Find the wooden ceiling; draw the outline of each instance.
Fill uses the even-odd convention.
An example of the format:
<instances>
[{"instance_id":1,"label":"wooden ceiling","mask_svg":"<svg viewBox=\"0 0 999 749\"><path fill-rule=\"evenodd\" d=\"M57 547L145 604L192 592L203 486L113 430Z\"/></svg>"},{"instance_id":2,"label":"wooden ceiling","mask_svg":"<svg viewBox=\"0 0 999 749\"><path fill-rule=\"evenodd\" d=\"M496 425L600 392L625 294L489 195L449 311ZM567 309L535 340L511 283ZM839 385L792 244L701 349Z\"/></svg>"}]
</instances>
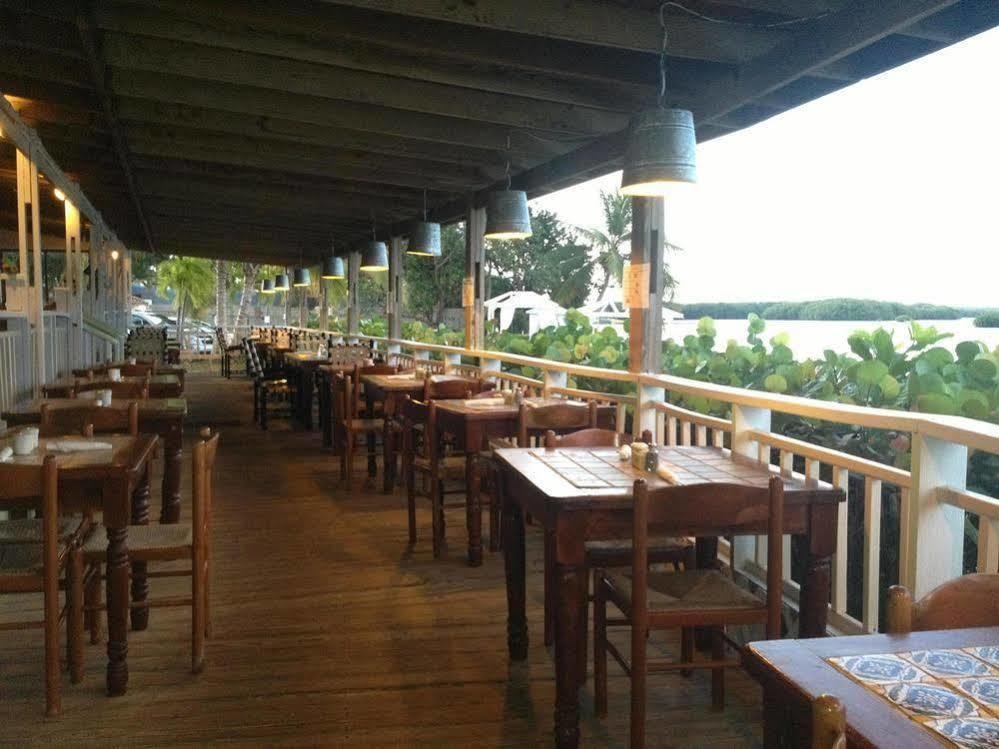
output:
<instances>
[{"instance_id":1,"label":"wooden ceiling","mask_svg":"<svg viewBox=\"0 0 999 749\"><path fill-rule=\"evenodd\" d=\"M629 114L654 102L660 33L655 0L289 0L277 4L226 0L93 0L0 0L0 92L18 97L14 104L125 242L136 248L206 256L281 261L324 255L332 238L348 244L369 234L373 214L384 238L421 213L424 189L434 218L451 221L503 179L508 153L515 187L539 195L618 169ZM723 135L999 24L999 3L994 0L682 0L682 5L726 24L667 7L670 103L693 110L701 141Z\"/></svg>"}]
</instances>

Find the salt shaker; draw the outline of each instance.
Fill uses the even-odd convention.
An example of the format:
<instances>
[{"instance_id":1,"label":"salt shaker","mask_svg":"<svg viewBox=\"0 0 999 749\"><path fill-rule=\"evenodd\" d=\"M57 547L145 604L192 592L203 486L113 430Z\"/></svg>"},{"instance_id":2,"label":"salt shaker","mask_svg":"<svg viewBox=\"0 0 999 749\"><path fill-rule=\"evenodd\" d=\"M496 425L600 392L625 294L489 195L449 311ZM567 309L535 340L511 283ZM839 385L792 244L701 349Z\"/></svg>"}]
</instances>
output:
<instances>
[{"instance_id":1,"label":"salt shaker","mask_svg":"<svg viewBox=\"0 0 999 749\"><path fill-rule=\"evenodd\" d=\"M649 445L648 450L645 456L645 460L644 471L651 473L656 473L659 467L659 454L656 446L654 443Z\"/></svg>"}]
</instances>

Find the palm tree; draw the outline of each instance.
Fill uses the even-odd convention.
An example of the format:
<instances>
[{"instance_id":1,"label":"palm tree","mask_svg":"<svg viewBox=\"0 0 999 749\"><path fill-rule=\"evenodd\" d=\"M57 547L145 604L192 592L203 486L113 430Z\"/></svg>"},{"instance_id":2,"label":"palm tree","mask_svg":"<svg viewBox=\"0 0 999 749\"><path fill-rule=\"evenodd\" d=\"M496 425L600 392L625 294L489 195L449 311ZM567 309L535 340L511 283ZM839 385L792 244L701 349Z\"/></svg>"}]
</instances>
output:
<instances>
[{"instance_id":1,"label":"palm tree","mask_svg":"<svg viewBox=\"0 0 999 749\"><path fill-rule=\"evenodd\" d=\"M603 298L612 278L616 279L618 283L622 281L624 258L620 248L631 239L632 211L631 199L617 192L606 192L601 189L600 196L604 218L605 230L597 229L579 228L580 232L597 252L597 261L603 272L603 277L598 298Z\"/></svg>"},{"instance_id":2,"label":"palm tree","mask_svg":"<svg viewBox=\"0 0 999 749\"><path fill-rule=\"evenodd\" d=\"M632 200L616 191L612 193L601 190L600 195L604 217L604 229L579 228L580 233L591 243L591 247L597 252L597 261L604 273L598 297L602 300L612 278L620 284L623 279L623 267L626 259L621 247L626 243L630 242L632 221ZM676 278L672 275L668 261L664 261L663 274L664 295L672 302L678 284ZM682 248L667 241L664 248L666 253L682 251Z\"/></svg>"},{"instance_id":3,"label":"palm tree","mask_svg":"<svg viewBox=\"0 0 999 749\"><path fill-rule=\"evenodd\" d=\"M177 335L182 348L184 344L184 329L187 312L203 308L210 303L215 289L215 275L213 267L209 259L173 256L157 265L157 293L164 297L170 292L174 292L177 309Z\"/></svg>"}]
</instances>

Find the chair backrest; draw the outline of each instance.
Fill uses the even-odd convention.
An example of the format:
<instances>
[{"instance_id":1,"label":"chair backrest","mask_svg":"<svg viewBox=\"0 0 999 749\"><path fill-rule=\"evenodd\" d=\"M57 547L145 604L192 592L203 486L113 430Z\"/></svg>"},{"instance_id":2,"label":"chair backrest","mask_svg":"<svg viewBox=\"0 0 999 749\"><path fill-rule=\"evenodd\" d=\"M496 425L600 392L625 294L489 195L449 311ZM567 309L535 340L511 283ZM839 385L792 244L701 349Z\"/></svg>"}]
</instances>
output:
<instances>
[{"instance_id":1,"label":"chair backrest","mask_svg":"<svg viewBox=\"0 0 999 749\"><path fill-rule=\"evenodd\" d=\"M141 380L135 380L115 382L106 381L86 382L78 383L74 388L75 394L97 390L109 389L112 393L112 398L118 398L132 400L138 399L143 400L148 398L149 381L147 375Z\"/></svg>"},{"instance_id":2,"label":"chair backrest","mask_svg":"<svg viewBox=\"0 0 999 749\"><path fill-rule=\"evenodd\" d=\"M527 403L521 404L518 417L518 446L528 447L532 437L542 437L549 429L559 435L596 426L596 403L589 404L567 400L563 403L556 403L548 405L534 405Z\"/></svg>"},{"instance_id":3,"label":"chair backrest","mask_svg":"<svg viewBox=\"0 0 999 749\"><path fill-rule=\"evenodd\" d=\"M782 546L784 499L784 484L779 476L771 475L768 487L755 487L742 484L706 483L650 489L644 478L634 482L634 519L632 573L633 583L633 626L642 630L648 615L647 600L648 540L651 528L653 534L662 533L658 528L674 522L679 507L695 507L698 517L723 517L730 525L754 528L765 522L767 529L767 586L766 601L768 613L766 627L767 640L781 637L782 575Z\"/></svg>"},{"instance_id":4,"label":"chair backrest","mask_svg":"<svg viewBox=\"0 0 999 749\"><path fill-rule=\"evenodd\" d=\"M830 694L822 694L812 702L812 749L846 749L846 727L845 710L840 700Z\"/></svg>"},{"instance_id":5,"label":"chair backrest","mask_svg":"<svg viewBox=\"0 0 999 749\"><path fill-rule=\"evenodd\" d=\"M999 574L985 574L977 573L961 576L946 582L930 591L919 602L914 602L910 591L902 586L892 586L888 593L887 631L892 634L902 634L913 631L978 627L999 626Z\"/></svg>"},{"instance_id":6,"label":"chair backrest","mask_svg":"<svg viewBox=\"0 0 999 749\"><path fill-rule=\"evenodd\" d=\"M66 408L53 408L49 403L42 403L40 410L40 427L46 436L71 433L92 435L96 433L120 433L134 436L138 434L138 402L133 400L129 404L127 409L100 407L82 400L83 405Z\"/></svg>"},{"instance_id":7,"label":"chair backrest","mask_svg":"<svg viewBox=\"0 0 999 749\"><path fill-rule=\"evenodd\" d=\"M633 435L600 428L588 428L562 435L558 435L554 430L548 430L545 434L545 446L548 450L563 447L615 447L633 443Z\"/></svg>"},{"instance_id":8,"label":"chair backrest","mask_svg":"<svg viewBox=\"0 0 999 749\"><path fill-rule=\"evenodd\" d=\"M201 439L195 443L192 463L192 485L193 543L204 553L210 537L211 515L214 498L215 478L214 473L219 437L218 431L213 434L208 427L202 429L199 435ZM206 559L202 554L201 559Z\"/></svg>"},{"instance_id":9,"label":"chair backrest","mask_svg":"<svg viewBox=\"0 0 999 749\"><path fill-rule=\"evenodd\" d=\"M431 375L425 379L423 400L468 398L483 391L487 386L491 389L493 383L485 383L481 380L452 375Z\"/></svg>"},{"instance_id":10,"label":"chair backrest","mask_svg":"<svg viewBox=\"0 0 999 749\"><path fill-rule=\"evenodd\" d=\"M15 503L20 500L37 508L38 499L41 498L43 554L43 573L48 587L47 594L58 596L58 528L59 518L58 495L58 465L56 456L50 454L45 457L41 466L17 464L0 464L0 500Z\"/></svg>"},{"instance_id":11,"label":"chair backrest","mask_svg":"<svg viewBox=\"0 0 999 749\"><path fill-rule=\"evenodd\" d=\"M336 373L332 378L330 384L332 412L334 423L338 423L356 418L359 411L359 404L357 395L359 388L355 385L356 379L342 373Z\"/></svg>"},{"instance_id":12,"label":"chair backrest","mask_svg":"<svg viewBox=\"0 0 999 749\"><path fill-rule=\"evenodd\" d=\"M153 374L155 370L155 363L147 362L139 362L137 361L135 365L126 363L119 366L123 377L144 377Z\"/></svg>"}]
</instances>

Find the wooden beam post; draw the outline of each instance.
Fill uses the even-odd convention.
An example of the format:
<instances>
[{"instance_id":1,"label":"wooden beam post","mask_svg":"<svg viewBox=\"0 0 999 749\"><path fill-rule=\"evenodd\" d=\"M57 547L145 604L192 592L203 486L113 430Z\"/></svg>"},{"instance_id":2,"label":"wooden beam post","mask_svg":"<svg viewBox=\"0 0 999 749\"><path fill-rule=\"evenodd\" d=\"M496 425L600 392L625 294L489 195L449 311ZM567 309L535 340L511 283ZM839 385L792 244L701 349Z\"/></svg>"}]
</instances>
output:
<instances>
[{"instance_id":1,"label":"wooden beam post","mask_svg":"<svg viewBox=\"0 0 999 749\"><path fill-rule=\"evenodd\" d=\"M664 250L664 200L660 198L632 198L633 209L630 270L624 293L630 308L629 347L629 370L633 372L657 373L661 371L663 274Z\"/></svg>"},{"instance_id":2,"label":"wooden beam post","mask_svg":"<svg viewBox=\"0 0 999 749\"><path fill-rule=\"evenodd\" d=\"M328 282L320 279L320 301L319 324L320 330L325 333L329 331L329 295Z\"/></svg>"},{"instance_id":3,"label":"wooden beam post","mask_svg":"<svg viewBox=\"0 0 999 749\"><path fill-rule=\"evenodd\" d=\"M484 344L485 320L484 304L485 284L485 246L484 234L486 218L486 208L477 208L470 201L466 216L466 270L462 294L465 322L465 347L471 349L481 349Z\"/></svg>"},{"instance_id":4,"label":"wooden beam post","mask_svg":"<svg viewBox=\"0 0 999 749\"><path fill-rule=\"evenodd\" d=\"M348 301L347 314L348 319L347 332L348 336L356 338L359 333L359 301L358 297L359 287L359 277L360 253L356 250L351 250L347 257L347 266Z\"/></svg>"},{"instance_id":5,"label":"wooden beam post","mask_svg":"<svg viewBox=\"0 0 999 749\"><path fill-rule=\"evenodd\" d=\"M398 340L402 338L402 275L403 249L404 239L400 236L392 236L389 245L389 255L388 288L386 306L388 328L387 333L389 339ZM398 353L400 344L390 343L388 349L389 353Z\"/></svg>"},{"instance_id":6,"label":"wooden beam post","mask_svg":"<svg viewBox=\"0 0 999 749\"><path fill-rule=\"evenodd\" d=\"M66 239L66 280L69 290L67 297L68 313L70 318L69 363L70 369L82 366L83 312L83 290L81 242L81 227L80 212L67 196L64 204Z\"/></svg>"},{"instance_id":7,"label":"wooden beam post","mask_svg":"<svg viewBox=\"0 0 999 749\"><path fill-rule=\"evenodd\" d=\"M34 334L33 356L32 397L39 397L41 385L46 383L44 316L43 311L44 305L43 292L41 228L39 209L38 172L36 164L18 148L16 157L19 241L31 252L30 267L23 268L25 300L24 308L27 315L29 334Z\"/></svg>"}]
</instances>

